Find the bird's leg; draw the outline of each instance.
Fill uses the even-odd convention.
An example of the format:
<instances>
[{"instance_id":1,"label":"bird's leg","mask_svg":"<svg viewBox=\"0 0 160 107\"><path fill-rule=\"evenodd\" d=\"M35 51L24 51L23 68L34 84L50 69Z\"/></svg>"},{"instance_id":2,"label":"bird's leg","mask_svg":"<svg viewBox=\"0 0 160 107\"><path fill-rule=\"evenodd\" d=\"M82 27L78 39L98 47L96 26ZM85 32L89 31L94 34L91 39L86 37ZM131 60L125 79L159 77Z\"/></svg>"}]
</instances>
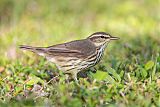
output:
<instances>
[{"instance_id":1,"label":"bird's leg","mask_svg":"<svg viewBox=\"0 0 160 107\"><path fill-rule=\"evenodd\" d=\"M81 72L78 72L77 76L78 74L78 77L84 78L87 78L87 72L83 71L79 71Z\"/></svg>"},{"instance_id":2,"label":"bird's leg","mask_svg":"<svg viewBox=\"0 0 160 107\"><path fill-rule=\"evenodd\" d=\"M92 73L96 73L96 71L97 71L95 67L91 67L90 69Z\"/></svg>"},{"instance_id":3,"label":"bird's leg","mask_svg":"<svg viewBox=\"0 0 160 107\"><path fill-rule=\"evenodd\" d=\"M78 82L77 75L77 73L74 73L74 77L73 77L76 82Z\"/></svg>"},{"instance_id":4,"label":"bird's leg","mask_svg":"<svg viewBox=\"0 0 160 107\"><path fill-rule=\"evenodd\" d=\"M66 73L65 78L67 83L69 83L69 75L67 74Z\"/></svg>"},{"instance_id":5,"label":"bird's leg","mask_svg":"<svg viewBox=\"0 0 160 107\"><path fill-rule=\"evenodd\" d=\"M75 81L78 85L77 73L78 72L72 72L72 77Z\"/></svg>"}]
</instances>

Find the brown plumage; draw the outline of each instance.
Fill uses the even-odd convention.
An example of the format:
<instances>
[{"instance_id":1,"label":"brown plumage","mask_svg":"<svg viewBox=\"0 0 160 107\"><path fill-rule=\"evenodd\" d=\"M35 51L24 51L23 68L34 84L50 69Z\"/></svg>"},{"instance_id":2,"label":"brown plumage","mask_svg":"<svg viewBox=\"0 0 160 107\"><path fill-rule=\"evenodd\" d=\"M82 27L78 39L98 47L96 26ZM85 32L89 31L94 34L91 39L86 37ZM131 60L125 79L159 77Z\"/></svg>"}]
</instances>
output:
<instances>
[{"instance_id":1,"label":"brown plumage","mask_svg":"<svg viewBox=\"0 0 160 107\"><path fill-rule=\"evenodd\" d=\"M79 40L77 40L61 44L59 44L47 47L35 47L23 45L20 46L21 49L28 50L33 52L36 53L41 56L46 57L46 59L56 64L58 68L66 73L68 73L72 74L73 78L77 80L77 73L81 71L83 71L91 67L92 67L98 63L102 57L104 50L106 46L109 42L110 40L114 40L118 39L117 37L113 37L108 34L109 33L101 32L97 32L85 39Z\"/></svg>"}]
</instances>

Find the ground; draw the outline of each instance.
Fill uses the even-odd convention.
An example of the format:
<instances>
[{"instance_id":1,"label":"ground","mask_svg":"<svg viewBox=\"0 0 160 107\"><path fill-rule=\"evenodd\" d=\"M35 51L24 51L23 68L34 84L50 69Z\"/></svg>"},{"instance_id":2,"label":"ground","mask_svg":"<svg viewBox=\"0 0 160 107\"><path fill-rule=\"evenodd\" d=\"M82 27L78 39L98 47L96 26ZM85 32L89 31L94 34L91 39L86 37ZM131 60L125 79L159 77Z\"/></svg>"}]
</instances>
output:
<instances>
[{"instance_id":1,"label":"ground","mask_svg":"<svg viewBox=\"0 0 160 107\"><path fill-rule=\"evenodd\" d=\"M63 2L58 0L39 1L27 0L20 1L16 0L1 0L0 3L0 90L0 102L1 106L53 106L53 105L57 106L78 107L85 106L89 107L100 106L140 106L160 106L160 27L160 1L158 0L150 1L152 0L136 0L132 1L122 0L112 0L108 1L104 0L98 1L94 0L90 1L80 0L82 1L70 1L64 0ZM109 43L101 62L96 67L97 71L96 73L88 72L88 78L79 78L79 85L74 81L69 82L65 80L66 76L56 68L54 64L47 62L45 59L30 52L24 52L19 49L18 46L24 44L35 46L48 46L73 40L86 38L91 34L98 31L104 31L116 36L120 37L120 40Z\"/></svg>"}]
</instances>

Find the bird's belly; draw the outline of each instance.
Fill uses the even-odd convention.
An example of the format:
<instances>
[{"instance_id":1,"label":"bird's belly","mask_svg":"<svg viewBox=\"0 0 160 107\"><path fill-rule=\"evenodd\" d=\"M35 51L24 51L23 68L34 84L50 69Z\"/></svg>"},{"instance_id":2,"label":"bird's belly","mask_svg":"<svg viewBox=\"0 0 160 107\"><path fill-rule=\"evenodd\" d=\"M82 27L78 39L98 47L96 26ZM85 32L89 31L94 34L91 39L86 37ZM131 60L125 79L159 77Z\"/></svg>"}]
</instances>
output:
<instances>
[{"instance_id":1,"label":"bird's belly","mask_svg":"<svg viewBox=\"0 0 160 107\"><path fill-rule=\"evenodd\" d=\"M103 52L99 52L97 55L97 59L95 60L95 64L99 63L103 55Z\"/></svg>"},{"instance_id":2,"label":"bird's belly","mask_svg":"<svg viewBox=\"0 0 160 107\"><path fill-rule=\"evenodd\" d=\"M70 57L66 58L67 57L63 58L65 57L60 57L56 58L48 58L46 59L53 63L55 63L55 64L59 70L60 70L65 73L69 73L73 71L78 71L79 65L82 61L81 59L77 58Z\"/></svg>"}]
</instances>

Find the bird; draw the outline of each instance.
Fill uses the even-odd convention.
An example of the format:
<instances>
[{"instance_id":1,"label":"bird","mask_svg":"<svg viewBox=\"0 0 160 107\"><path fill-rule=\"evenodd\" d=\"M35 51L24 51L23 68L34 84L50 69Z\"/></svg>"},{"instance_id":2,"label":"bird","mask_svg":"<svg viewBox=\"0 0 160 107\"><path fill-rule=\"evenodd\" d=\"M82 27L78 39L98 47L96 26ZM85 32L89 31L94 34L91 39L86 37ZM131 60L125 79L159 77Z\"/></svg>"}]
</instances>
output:
<instances>
[{"instance_id":1,"label":"bird","mask_svg":"<svg viewBox=\"0 0 160 107\"><path fill-rule=\"evenodd\" d=\"M110 41L114 40L118 40L120 38L110 35L109 33L103 32L95 32L88 37L84 39L71 41L69 42L58 44L46 47L36 47L24 45L20 45L20 49L25 50L31 51L39 55L44 57L49 61L55 64L59 70L60 70L66 74L70 74L75 81L78 81L77 76L78 73L80 72L84 72L88 69L93 68L96 64L100 62L104 53L105 49Z\"/></svg>"}]
</instances>

